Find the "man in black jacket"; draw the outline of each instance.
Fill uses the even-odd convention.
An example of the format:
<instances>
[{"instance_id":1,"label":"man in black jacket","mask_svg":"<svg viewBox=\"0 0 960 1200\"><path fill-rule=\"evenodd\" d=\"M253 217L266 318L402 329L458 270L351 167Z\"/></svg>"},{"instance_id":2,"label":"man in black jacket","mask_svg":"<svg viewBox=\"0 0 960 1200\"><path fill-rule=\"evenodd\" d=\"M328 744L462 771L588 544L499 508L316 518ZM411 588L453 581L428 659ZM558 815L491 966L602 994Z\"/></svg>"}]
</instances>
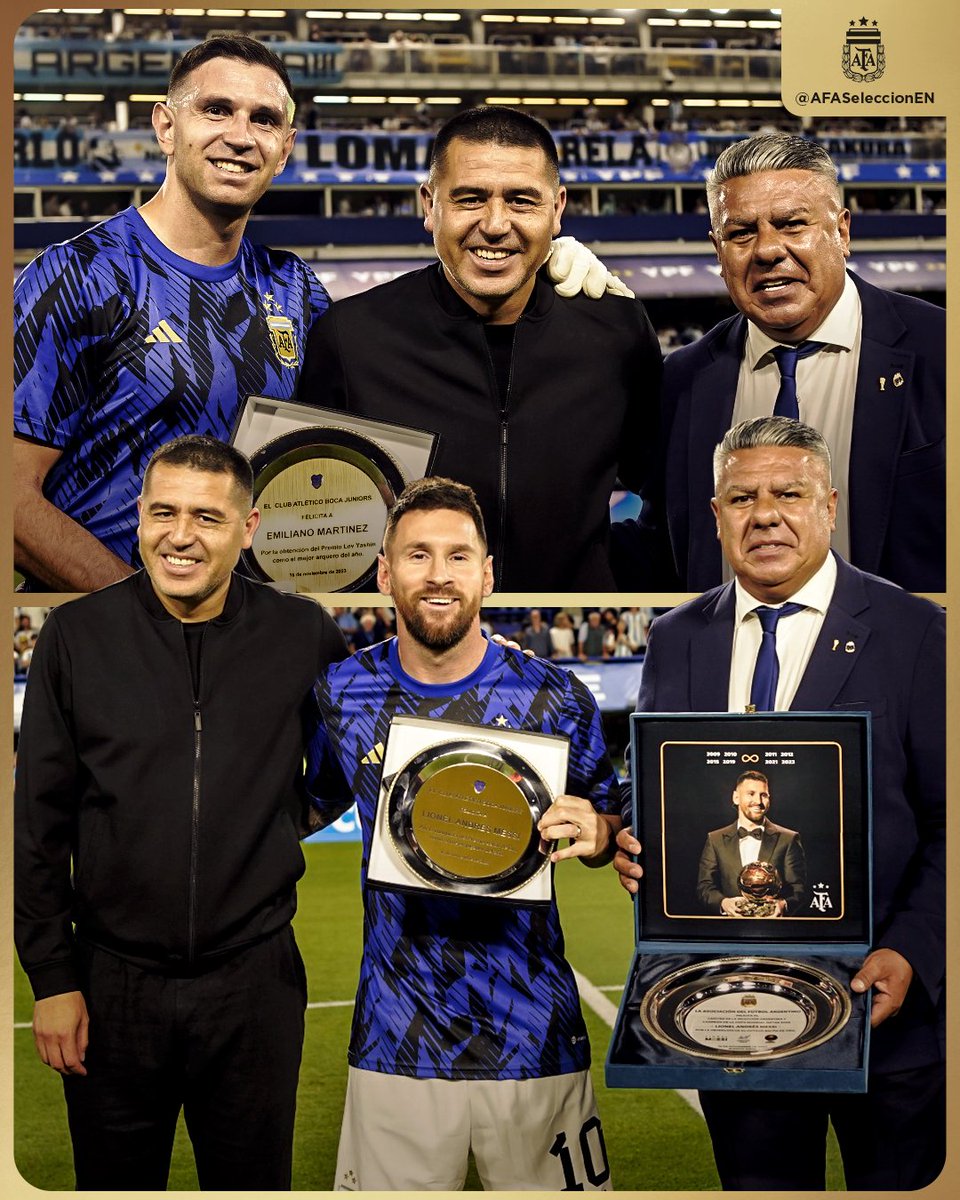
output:
<instances>
[{"instance_id":1,"label":"man in black jacket","mask_svg":"<svg viewBox=\"0 0 960 1200\"><path fill-rule=\"evenodd\" d=\"M313 728L313 679L323 667L346 656L343 640L331 618L309 599L283 595L232 573L258 524L249 463L239 452L210 438L188 436L162 446L149 461L144 481L138 535L145 571L58 609L46 621L34 655L21 726L16 787L16 939L36 1000L33 1030L40 1058L63 1076L79 1189L164 1189L178 1114L183 1107L202 1189L290 1188L295 1101L306 999L305 976L290 924L304 862L297 838L306 806L302 770L304 740Z\"/></svg>"},{"instance_id":2,"label":"man in black jacket","mask_svg":"<svg viewBox=\"0 0 960 1200\"><path fill-rule=\"evenodd\" d=\"M655 426L661 367L659 345L641 302L622 295L560 299L538 271L547 258L566 202L551 134L532 117L507 108L487 106L455 115L436 136L428 181L420 188L423 210L440 262L338 303L311 330L297 398L369 418L416 427L440 435L432 472L470 485L481 504L496 570L495 590L615 590L608 561L609 501L616 479L635 491L647 482L656 440Z\"/></svg>"}]
</instances>

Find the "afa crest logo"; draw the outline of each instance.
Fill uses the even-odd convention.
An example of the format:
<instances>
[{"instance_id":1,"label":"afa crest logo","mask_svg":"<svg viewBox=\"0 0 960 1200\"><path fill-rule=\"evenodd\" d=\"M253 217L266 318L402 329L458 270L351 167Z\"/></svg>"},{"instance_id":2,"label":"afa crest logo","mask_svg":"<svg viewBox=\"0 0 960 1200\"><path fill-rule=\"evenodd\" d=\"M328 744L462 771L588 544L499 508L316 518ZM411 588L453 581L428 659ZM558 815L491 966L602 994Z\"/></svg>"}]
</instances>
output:
<instances>
[{"instance_id":1,"label":"afa crest logo","mask_svg":"<svg viewBox=\"0 0 960 1200\"><path fill-rule=\"evenodd\" d=\"M885 73L885 48L881 40L881 33L876 20L870 20L866 17L862 17L858 20L852 19L848 28L842 54L843 75L856 82L871 82L877 80Z\"/></svg>"},{"instance_id":2,"label":"afa crest logo","mask_svg":"<svg viewBox=\"0 0 960 1200\"><path fill-rule=\"evenodd\" d=\"M281 365L291 368L299 367L299 362L295 326L291 319L283 315L283 307L271 291L263 293L262 302L267 328L274 351Z\"/></svg>"},{"instance_id":3,"label":"afa crest logo","mask_svg":"<svg viewBox=\"0 0 960 1200\"><path fill-rule=\"evenodd\" d=\"M299 365L298 353L293 322L289 318L281 316L268 316L267 321L268 332L275 352L282 365L293 369Z\"/></svg>"}]
</instances>

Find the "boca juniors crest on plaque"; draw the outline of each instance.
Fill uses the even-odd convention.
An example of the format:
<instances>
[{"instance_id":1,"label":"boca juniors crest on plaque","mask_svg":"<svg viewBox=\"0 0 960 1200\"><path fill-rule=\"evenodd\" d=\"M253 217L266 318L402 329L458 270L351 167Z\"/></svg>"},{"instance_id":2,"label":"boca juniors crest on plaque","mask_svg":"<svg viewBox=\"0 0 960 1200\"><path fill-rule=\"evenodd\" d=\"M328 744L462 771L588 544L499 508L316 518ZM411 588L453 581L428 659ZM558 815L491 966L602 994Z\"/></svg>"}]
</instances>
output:
<instances>
[{"instance_id":1,"label":"boca juniors crest on plaque","mask_svg":"<svg viewBox=\"0 0 960 1200\"><path fill-rule=\"evenodd\" d=\"M881 40L881 33L877 21L862 17L850 21L843 48L842 59L843 72L846 77L857 82L871 82L881 78L885 69L885 48Z\"/></svg>"}]
</instances>

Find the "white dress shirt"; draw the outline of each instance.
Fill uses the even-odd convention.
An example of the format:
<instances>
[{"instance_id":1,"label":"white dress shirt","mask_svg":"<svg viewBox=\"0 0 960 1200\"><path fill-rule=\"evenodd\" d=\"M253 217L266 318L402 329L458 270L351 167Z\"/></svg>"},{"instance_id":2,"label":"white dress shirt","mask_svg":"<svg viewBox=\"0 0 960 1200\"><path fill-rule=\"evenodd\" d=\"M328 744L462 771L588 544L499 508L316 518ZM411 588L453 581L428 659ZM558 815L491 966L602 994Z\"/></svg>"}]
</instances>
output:
<instances>
[{"instance_id":1,"label":"white dress shirt","mask_svg":"<svg viewBox=\"0 0 960 1200\"><path fill-rule=\"evenodd\" d=\"M741 816L737 821L738 837L738 845L742 867L758 860L764 825L755 825ZM756 829L761 831L761 838L749 837L740 837L738 831L742 829L749 831Z\"/></svg>"},{"instance_id":2,"label":"white dress shirt","mask_svg":"<svg viewBox=\"0 0 960 1200\"><path fill-rule=\"evenodd\" d=\"M828 554L822 566L788 601L806 606L804 610L783 618L777 623L776 634L777 656L780 666L776 697L776 711L785 711L789 709L807 666L834 592L837 570L834 555ZM743 712L750 701L751 684L762 637L760 622L755 611L765 603L753 597L736 580L735 584L736 606L727 709L732 712ZM787 601L766 606L776 609Z\"/></svg>"},{"instance_id":3,"label":"white dress shirt","mask_svg":"<svg viewBox=\"0 0 960 1200\"><path fill-rule=\"evenodd\" d=\"M832 547L849 561L850 553L849 510L849 466L854 406L861 341L862 319L860 296L851 278L847 274L843 292L832 310L808 340L826 343L824 349L799 360L795 369L800 420L817 429L825 439L831 452L833 485L838 489L837 528L832 537ZM772 415L780 384L780 371L771 351L779 344L748 321L748 330L738 380L733 416L734 425L746 419Z\"/></svg>"}]
</instances>

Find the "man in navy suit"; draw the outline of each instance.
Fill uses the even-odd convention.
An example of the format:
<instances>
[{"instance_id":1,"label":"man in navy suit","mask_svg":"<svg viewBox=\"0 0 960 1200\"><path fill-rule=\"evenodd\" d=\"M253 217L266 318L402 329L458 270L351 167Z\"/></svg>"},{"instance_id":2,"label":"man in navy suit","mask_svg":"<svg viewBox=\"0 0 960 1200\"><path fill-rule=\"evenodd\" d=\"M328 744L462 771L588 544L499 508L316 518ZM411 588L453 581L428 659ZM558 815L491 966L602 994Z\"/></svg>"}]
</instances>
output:
<instances>
[{"instance_id":1,"label":"man in navy suit","mask_svg":"<svg viewBox=\"0 0 960 1200\"><path fill-rule=\"evenodd\" d=\"M638 705L641 711L744 711L761 640L757 609L797 604L778 621L775 636L779 671L773 707L782 711L868 710L872 712L873 822L873 948L850 985L858 993L873 989L868 1092L861 1095L702 1092L701 1097L723 1186L729 1189L823 1189L827 1122L831 1119L840 1145L848 1189L916 1189L935 1179L945 1156L944 1022L945 896L945 618L941 609L855 568L829 550L838 497L830 483L829 451L818 432L789 418L771 417L746 422L729 431L715 453L716 493L712 503L719 540L735 579L660 617L651 628ZM629 831L620 832L615 866L627 891L635 892L641 869L630 857L641 849Z\"/></svg>"},{"instance_id":2,"label":"man in navy suit","mask_svg":"<svg viewBox=\"0 0 960 1200\"><path fill-rule=\"evenodd\" d=\"M699 861L697 897L704 909L714 916L720 913L734 917L741 915L737 906L740 899L739 874L747 864L758 861L771 864L778 871L782 884L776 895L777 911L770 915L779 916L796 913L804 897L806 872L805 856L799 833L768 820L771 799L767 777L758 771L746 771L738 777L731 800L737 809L737 819L729 825L708 833Z\"/></svg>"},{"instance_id":3,"label":"man in navy suit","mask_svg":"<svg viewBox=\"0 0 960 1200\"><path fill-rule=\"evenodd\" d=\"M839 502L833 548L851 563L914 591L945 591L945 314L939 307L868 284L845 270L850 244L850 212L842 208L835 164L818 144L793 135L771 134L736 142L721 154L707 182L712 241L727 290L740 314L719 323L700 340L669 355L665 364L662 395L663 495L672 561L682 588L699 591L722 583L722 561L707 507L712 492L711 455L726 430L744 419L776 413L795 416L822 432L830 448ZM613 528L613 565L621 588L650 585L639 526L628 521ZM793 381L781 399L783 347L800 348L800 357L786 368Z\"/></svg>"}]
</instances>

